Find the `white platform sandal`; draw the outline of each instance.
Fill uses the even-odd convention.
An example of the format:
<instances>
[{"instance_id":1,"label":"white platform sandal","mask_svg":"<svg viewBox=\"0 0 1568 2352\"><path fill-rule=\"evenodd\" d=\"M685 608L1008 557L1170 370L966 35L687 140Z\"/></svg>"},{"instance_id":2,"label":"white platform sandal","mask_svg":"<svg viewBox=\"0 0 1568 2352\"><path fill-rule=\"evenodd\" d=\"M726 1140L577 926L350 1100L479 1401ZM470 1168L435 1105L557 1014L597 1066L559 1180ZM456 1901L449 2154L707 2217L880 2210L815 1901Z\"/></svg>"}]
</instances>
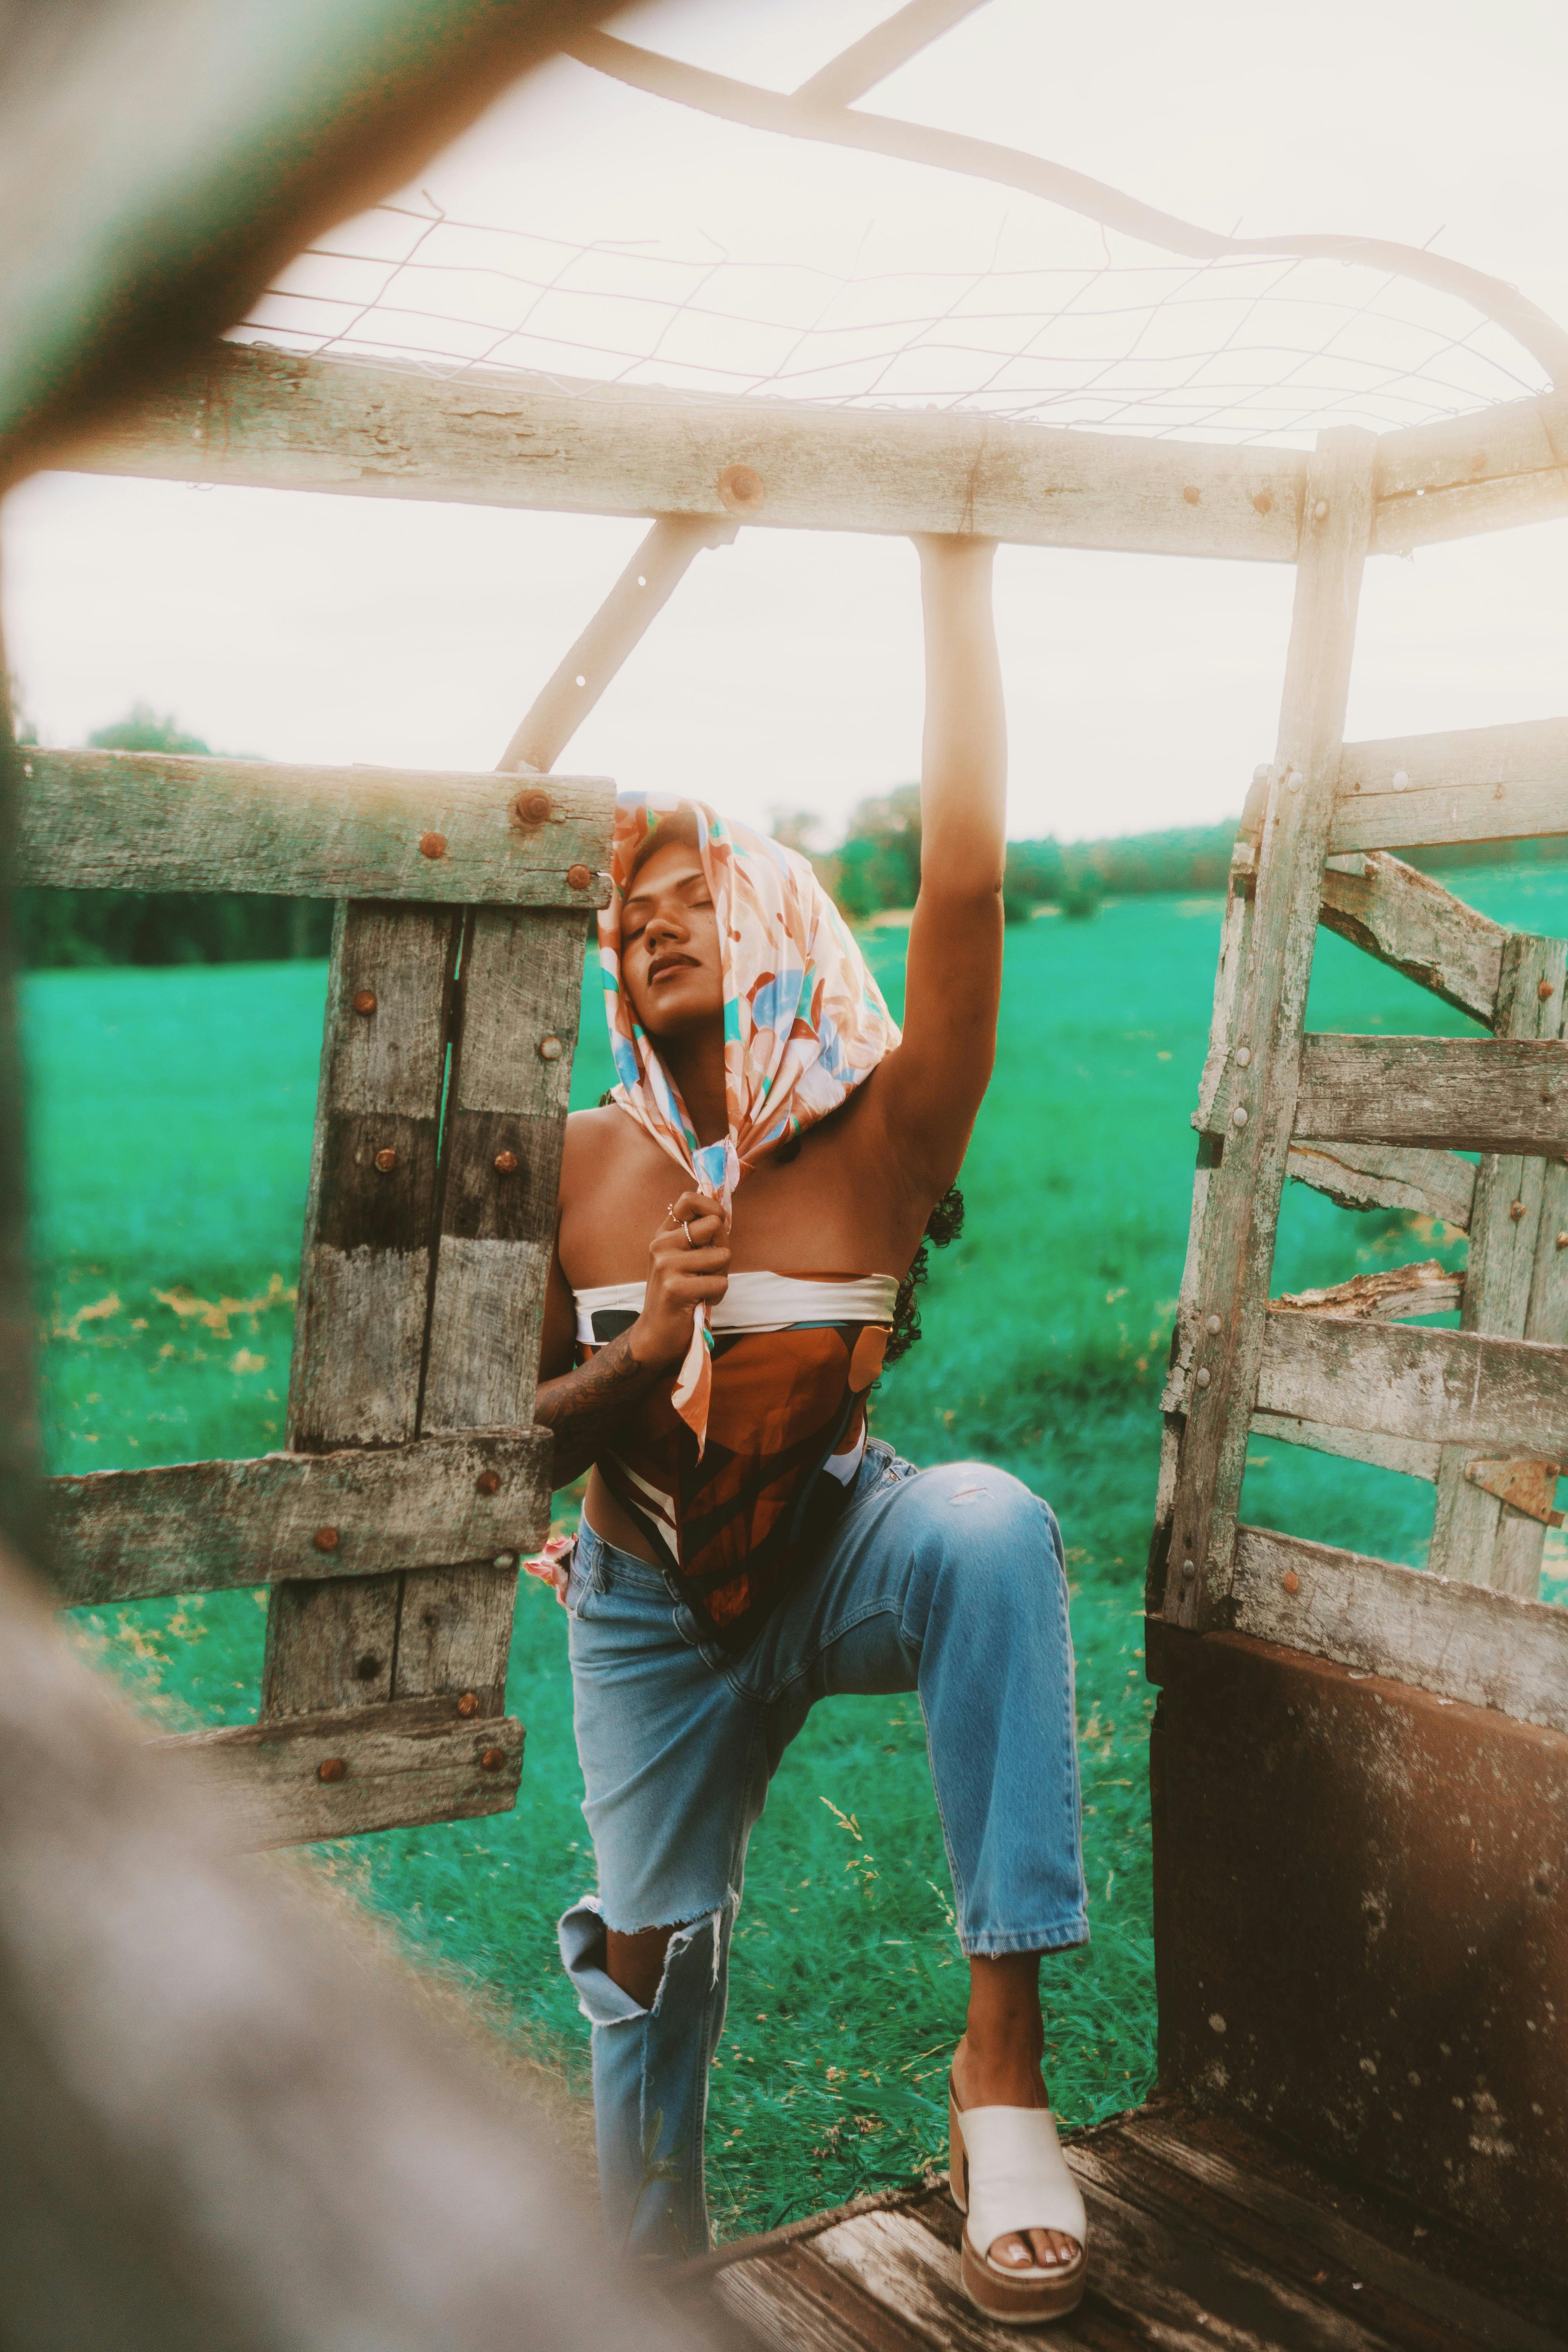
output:
<instances>
[{"instance_id":1,"label":"white platform sandal","mask_svg":"<svg viewBox=\"0 0 1568 2352\"><path fill-rule=\"evenodd\" d=\"M961 2242L962 2282L972 2304L1002 2325L1032 2326L1065 2315L1080 2303L1087 2281L1086 2218L1083 2201L1060 2149L1053 2116L1048 2109L981 2105L960 2112L949 2081L950 2183L954 2201L966 2219ZM988 2250L998 2239L1032 2229L1054 2230L1078 2241L1079 2257L1068 2266L1003 2267L991 2262Z\"/></svg>"}]
</instances>

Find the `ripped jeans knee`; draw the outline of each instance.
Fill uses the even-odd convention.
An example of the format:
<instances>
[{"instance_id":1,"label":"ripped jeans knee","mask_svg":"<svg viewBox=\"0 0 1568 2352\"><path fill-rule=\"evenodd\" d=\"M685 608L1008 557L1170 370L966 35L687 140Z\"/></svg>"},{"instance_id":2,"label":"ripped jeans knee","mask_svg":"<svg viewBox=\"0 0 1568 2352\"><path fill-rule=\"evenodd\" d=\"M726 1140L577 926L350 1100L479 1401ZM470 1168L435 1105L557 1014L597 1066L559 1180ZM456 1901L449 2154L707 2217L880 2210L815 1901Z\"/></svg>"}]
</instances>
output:
<instances>
[{"instance_id":1,"label":"ripped jeans knee","mask_svg":"<svg viewBox=\"0 0 1568 2352\"><path fill-rule=\"evenodd\" d=\"M722 2023L734 1902L671 1931L653 2001L644 2008L608 1974L605 1926L598 1899L589 1896L570 1908L559 1922L560 1949L582 2011L591 2023L595 2107L601 2199L607 2237L616 2252L668 2258L705 2251L708 2239L702 2152L709 2072Z\"/></svg>"}]
</instances>

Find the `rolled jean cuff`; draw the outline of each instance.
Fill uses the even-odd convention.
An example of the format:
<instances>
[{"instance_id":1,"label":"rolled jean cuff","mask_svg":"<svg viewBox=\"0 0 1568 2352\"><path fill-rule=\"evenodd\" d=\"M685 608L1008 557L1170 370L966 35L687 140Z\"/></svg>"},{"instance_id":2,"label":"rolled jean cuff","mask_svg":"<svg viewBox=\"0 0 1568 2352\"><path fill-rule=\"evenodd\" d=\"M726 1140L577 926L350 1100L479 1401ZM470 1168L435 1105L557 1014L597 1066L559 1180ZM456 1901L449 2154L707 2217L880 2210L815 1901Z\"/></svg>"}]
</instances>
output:
<instances>
[{"instance_id":1,"label":"rolled jean cuff","mask_svg":"<svg viewBox=\"0 0 1568 2352\"><path fill-rule=\"evenodd\" d=\"M1016 1953L1056 1952L1085 1946L1091 1940L1086 1910L1080 1909L1048 1926L1032 1929L1007 1932L989 1931L960 1935L961 1947L965 1956L991 1958Z\"/></svg>"}]
</instances>

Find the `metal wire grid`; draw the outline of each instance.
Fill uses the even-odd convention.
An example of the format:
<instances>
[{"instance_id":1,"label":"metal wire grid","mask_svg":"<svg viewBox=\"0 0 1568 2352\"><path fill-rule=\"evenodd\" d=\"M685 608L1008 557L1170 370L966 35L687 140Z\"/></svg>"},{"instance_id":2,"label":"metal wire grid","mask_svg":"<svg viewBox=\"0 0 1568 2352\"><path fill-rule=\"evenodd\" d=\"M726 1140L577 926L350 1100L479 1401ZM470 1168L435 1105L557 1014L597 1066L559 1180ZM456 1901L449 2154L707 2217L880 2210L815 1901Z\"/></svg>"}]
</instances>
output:
<instances>
[{"instance_id":1,"label":"metal wire grid","mask_svg":"<svg viewBox=\"0 0 1568 2352\"><path fill-rule=\"evenodd\" d=\"M1457 299L1395 275L1331 261L1249 257L1173 263L1095 227L1083 258L1060 264L917 272L849 269L660 251L633 241L577 243L392 205L376 207L297 258L236 333L241 339L341 360L407 363L447 376L499 369L727 396L777 397L821 406L922 406L1227 443L1301 441L1331 422L1385 429L1462 414L1546 389L1546 378L1508 333Z\"/></svg>"}]
</instances>

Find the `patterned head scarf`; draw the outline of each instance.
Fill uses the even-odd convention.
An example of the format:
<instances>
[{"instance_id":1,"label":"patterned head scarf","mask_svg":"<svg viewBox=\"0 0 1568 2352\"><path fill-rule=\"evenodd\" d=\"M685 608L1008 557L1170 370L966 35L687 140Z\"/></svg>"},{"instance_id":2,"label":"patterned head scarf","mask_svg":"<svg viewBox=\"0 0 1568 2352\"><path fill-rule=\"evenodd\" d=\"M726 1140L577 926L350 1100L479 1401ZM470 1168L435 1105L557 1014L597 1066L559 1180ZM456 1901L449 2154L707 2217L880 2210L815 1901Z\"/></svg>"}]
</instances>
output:
<instances>
[{"instance_id":1,"label":"patterned head scarf","mask_svg":"<svg viewBox=\"0 0 1568 2352\"><path fill-rule=\"evenodd\" d=\"M900 1041L900 1034L850 931L804 856L741 825L731 825L703 803L637 793L617 802L612 852L612 898L597 919L608 1024L618 1082L613 1100L637 1121L696 1185L728 1202L743 1173L776 1144L800 1133L836 1108ZM665 818L683 809L694 818L699 852L712 901L721 952L728 1132L721 1140L701 1146L676 1087L639 1024L620 982L621 910L637 857ZM710 1381L706 1325L700 1307L691 1346L674 1391L675 1407L703 1444Z\"/></svg>"}]
</instances>

